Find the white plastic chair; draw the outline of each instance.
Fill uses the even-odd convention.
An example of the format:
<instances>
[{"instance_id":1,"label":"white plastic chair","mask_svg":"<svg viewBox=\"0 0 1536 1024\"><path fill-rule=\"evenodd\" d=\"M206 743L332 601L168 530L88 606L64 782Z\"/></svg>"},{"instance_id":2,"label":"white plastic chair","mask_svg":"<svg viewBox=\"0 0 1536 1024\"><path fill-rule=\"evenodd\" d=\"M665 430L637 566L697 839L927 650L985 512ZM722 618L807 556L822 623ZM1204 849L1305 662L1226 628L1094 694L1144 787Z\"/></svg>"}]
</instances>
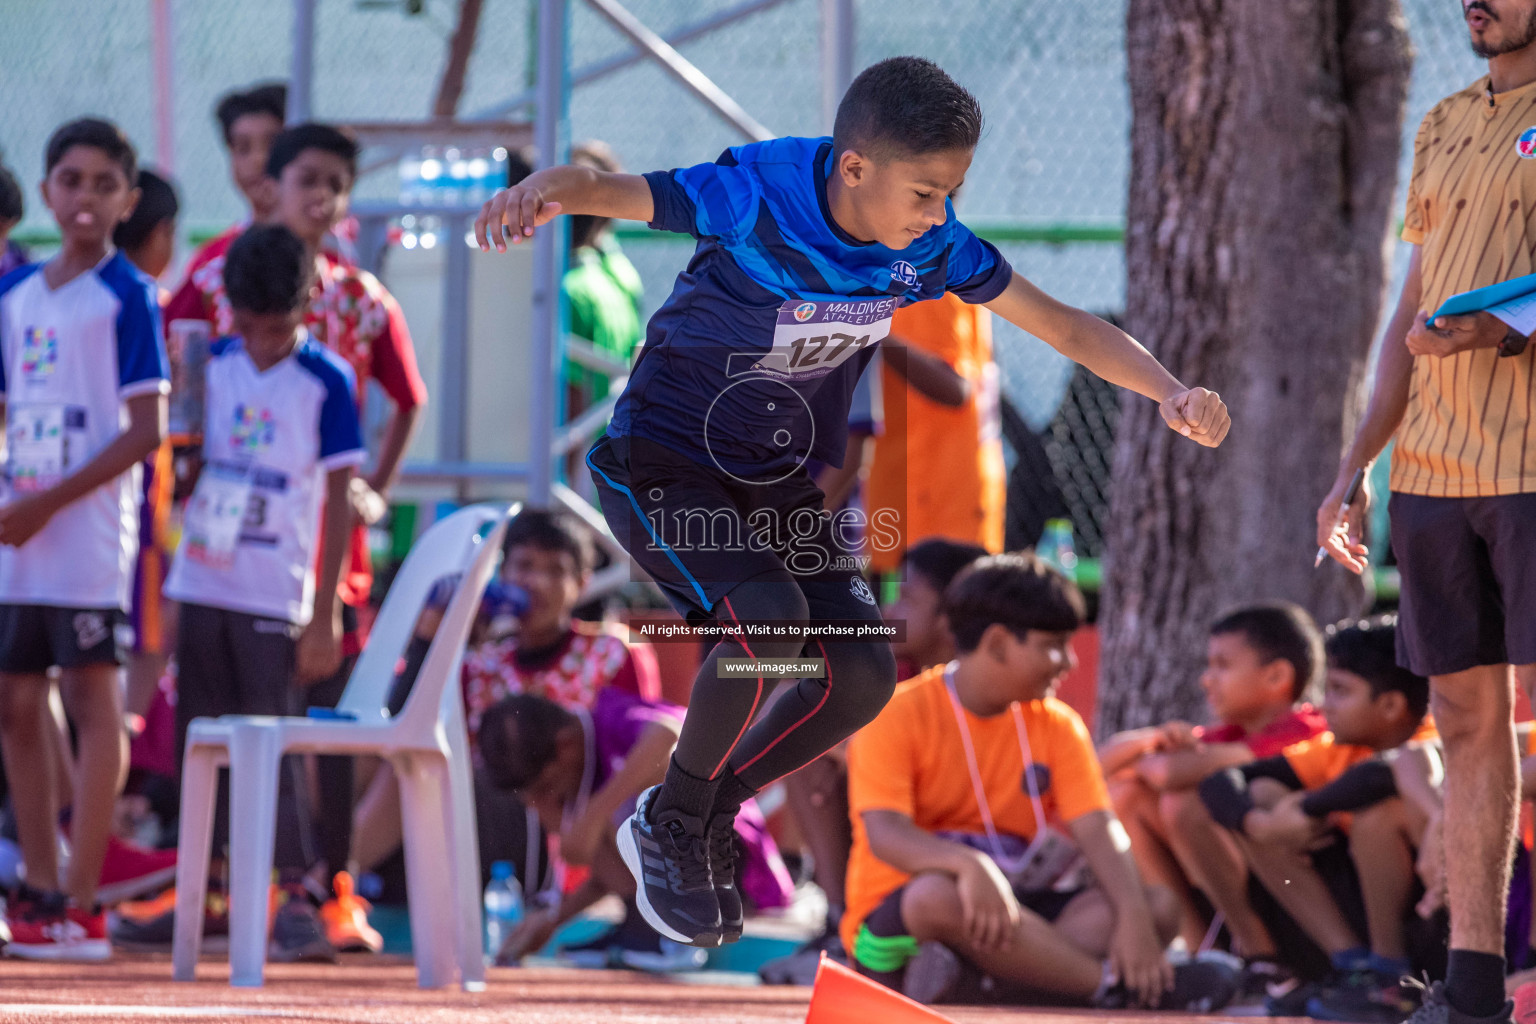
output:
<instances>
[{"instance_id":1,"label":"white plastic chair","mask_svg":"<svg viewBox=\"0 0 1536 1024\"><path fill-rule=\"evenodd\" d=\"M265 966L279 773L282 756L289 753L374 754L390 762L399 780L413 948L420 988L439 988L457 980L467 992L484 989L480 878L473 791L459 673L467 636L495 563L513 507L481 505L466 508L433 525L415 544L394 580L333 718L233 716L195 719L190 726L184 759L173 951L173 978L193 981L201 942L218 771L228 765L230 793L229 905L231 985L261 986ZM434 582L451 572L463 572L408 699L399 714L390 718L386 704L397 666Z\"/></svg>"}]
</instances>

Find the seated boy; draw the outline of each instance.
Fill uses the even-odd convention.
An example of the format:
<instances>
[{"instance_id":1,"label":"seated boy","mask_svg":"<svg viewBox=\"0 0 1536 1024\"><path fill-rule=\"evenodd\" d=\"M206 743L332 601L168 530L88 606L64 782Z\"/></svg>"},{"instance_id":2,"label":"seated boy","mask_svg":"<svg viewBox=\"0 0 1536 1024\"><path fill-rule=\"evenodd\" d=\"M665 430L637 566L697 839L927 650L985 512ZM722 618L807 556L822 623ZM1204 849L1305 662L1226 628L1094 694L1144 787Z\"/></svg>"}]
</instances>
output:
<instances>
[{"instance_id":1,"label":"seated boy","mask_svg":"<svg viewBox=\"0 0 1536 1024\"><path fill-rule=\"evenodd\" d=\"M1204 960L1173 966L1164 953L1178 926L1176 902L1166 890L1142 885L1122 827L1114 817L1086 727L1074 711L1046 694L1074 665L1070 642L1084 615L1083 598L1066 578L1030 553L985 557L961 574L946 591L944 608L959 654L948 666L936 666L902 685L878 719L852 738L849 757L854 836L843 937L861 971L928 1003L957 997L968 978L995 989L1022 989L1087 1006L1210 1010L1225 1005L1236 989L1237 971L1224 961Z\"/></svg>"},{"instance_id":2,"label":"seated boy","mask_svg":"<svg viewBox=\"0 0 1536 1024\"><path fill-rule=\"evenodd\" d=\"M610 892L625 900L626 918L617 928L580 948L616 958L623 966L651 970L696 969L705 963L705 951L665 939L643 922L634 903L635 883L619 858L617 828L633 812L637 796L662 778L679 732L684 708L657 701L646 701L611 686L600 693L590 711L569 709L546 697L526 693L510 695L485 711L477 739L487 779L500 789L516 791L536 811L545 830L560 837L560 859L567 865L591 869L587 879L546 906L534 906L497 957L511 963L541 948L560 925ZM734 846L721 852L726 864L735 864L737 849L743 854L736 874L743 894L758 910L787 906L793 886L755 804L748 803L737 820Z\"/></svg>"},{"instance_id":3,"label":"seated boy","mask_svg":"<svg viewBox=\"0 0 1536 1024\"><path fill-rule=\"evenodd\" d=\"M815 863L814 880L827 896L828 910L824 931L793 953L768 962L759 969L759 976L768 984L813 984L821 952L846 963L846 952L838 935L845 902L846 869L852 840L848 810L848 788L845 744L784 779L788 802ZM961 570L988 553L981 546L940 538L928 538L908 548L902 561L899 599L885 610L887 621L906 623L902 640L891 643L903 678L953 659L956 650L940 605L944 590Z\"/></svg>"},{"instance_id":4,"label":"seated boy","mask_svg":"<svg viewBox=\"0 0 1536 1024\"><path fill-rule=\"evenodd\" d=\"M1231 837L1212 823L1194 789L1210 773L1280 753L1286 747L1324 732L1324 717L1303 700L1321 677L1324 659L1322 637L1310 615L1291 603L1272 603L1237 609L1211 626L1206 669L1199 679L1216 724L1198 728L1181 721L1119 733L1102 744L1099 754L1117 814L1130 833L1133 851L1144 877L1173 891L1183 904L1183 935L1190 949L1199 948L1211 922L1193 892L1220 893L1219 907L1245 907L1247 869ZM1256 914L1243 913L1226 916L1236 952L1250 957L1273 950L1273 942ZM1193 851L1215 846L1199 859Z\"/></svg>"},{"instance_id":5,"label":"seated boy","mask_svg":"<svg viewBox=\"0 0 1536 1024\"><path fill-rule=\"evenodd\" d=\"M313 262L300 238L282 226L252 226L231 245L223 267L236 335L215 342L206 369L204 461L165 592L181 604L178 644L177 746L181 752L191 720L202 715L295 713L307 684L331 677L342 660L342 618L337 592L352 525L347 497L354 468L366 458L355 402L355 379L348 364L310 338L303 324L313 278ZM301 883L309 861L300 839L301 827L280 827L275 857L285 897L272 922L271 959L332 959L335 952ZM298 818L288 770L282 797L285 826ZM227 804L221 801L216 828L216 850L227 840Z\"/></svg>"},{"instance_id":6,"label":"seated boy","mask_svg":"<svg viewBox=\"0 0 1536 1024\"><path fill-rule=\"evenodd\" d=\"M565 708L592 708L600 692L611 687L651 701L660 696L660 681L655 654L648 644L630 642L623 627L577 620L573 614L589 581L595 556L592 539L583 526L568 514L531 509L522 511L509 525L503 543L503 564L493 586L499 593L487 597L463 659L461 678L467 723L472 744L484 712L510 694L531 693L552 699ZM363 870L372 870L399 848L401 837L398 799L394 776L387 766L379 770L358 804L352 859ZM531 893L540 883L529 876L523 858L526 820L522 801L489 785L476 773L482 874L507 850L514 850L520 882ZM424 610L406 654L405 667L390 698L393 713L403 708L446 606L446 598Z\"/></svg>"},{"instance_id":7,"label":"seated boy","mask_svg":"<svg viewBox=\"0 0 1536 1024\"><path fill-rule=\"evenodd\" d=\"M1276 1012L1308 1012L1334 1020L1396 1020L1419 1005L1415 992L1399 982L1411 969L1405 924L1414 912L1415 854L1429 821L1417 803L1399 798L1391 764L1382 754L1436 738L1428 720L1429 682L1396 665L1395 621L1387 616L1332 630L1327 641L1327 681L1322 709L1332 732L1289 748L1283 754L1212 775L1200 785L1200 795L1214 820L1233 832L1254 875L1311 940L1327 954L1335 974L1320 984L1302 987L1271 1003Z\"/></svg>"}]
</instances>

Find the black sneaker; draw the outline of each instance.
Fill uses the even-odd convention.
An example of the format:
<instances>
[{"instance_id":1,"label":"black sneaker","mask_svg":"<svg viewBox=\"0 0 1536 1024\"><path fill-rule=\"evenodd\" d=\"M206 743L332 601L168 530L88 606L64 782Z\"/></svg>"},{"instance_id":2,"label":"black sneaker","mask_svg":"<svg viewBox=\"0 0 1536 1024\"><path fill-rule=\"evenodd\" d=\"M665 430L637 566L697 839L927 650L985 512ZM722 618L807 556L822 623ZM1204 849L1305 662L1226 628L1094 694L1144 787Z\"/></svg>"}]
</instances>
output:
<instances>
[{"instance_id":1,"label":"black sneaker","mask_svg":"<svg viewBox=\"0 0 1536 1024\"><path fill-rule=\"evenodd\" d=\"M1395 974L1385 974L1373 971L1352 972L1343 982L1309 999L1306 1005L1306 1014L1318 1020L1364 1024L1396 1024L1421 1006L1425 989L1422 985Z\"/></svg>"},{"instance_id":2,"label":"black sneaker","mask_svg":"<svg viewBox=\"0 0 1536 1024\"><path fill-rule=\"evenodd\" d=\"M647 819L660 786L654 786L642 793L635 812L618 831L618 844L622 857L637 883L636 902L646 921L662 936L687 945L711 947L721 945L722 921L710 867L709 845L702 820L672 809L662 812L654 823Z\"/></svg>"},{"instance_id":3,"label":"black sneaker","mask_svg":"<svg viewBox=\"0 0 1536 1024\"><path fill-rule=\"evenodd\" d=\"M1238 995L1242 981L1241 961L1222 953L1204 953L1174 965L1174 983L1162 996L1156 1009L1207 1012L1224 1008ZM1133 997L1123 986L1118 984L1101 999L1097 1009L1136 1009Z\"/></svg>"},{"instance_id":4,"label":"black sneaker","mask_svg":"<svg viewBox=\"0 0 1536 1024\"><path fill-rule=\"evenodd\" d=\"M758 976L763 983L769 985L789 985L812 986L823 954L843 966L849 966L849 960L835 924L830 919L822 932L793 952L765 962L758 968Z\"/></svg>"},{"instance_id":5,"label":"black sneaker","mask_svg":"<svg viewBox=\"0 0 1536 1024\"><path fill-rule=\"evenodd\" d=\"M1476 1017L1462 1013L1451 1007L1445 997L1442 983L1436 982L1424 993L1422 1005L1405 1020L1403 1024L1513 1024L1514 1002L1507 1000L1500 1014L1484 1017Z\"/></svg>"},{"instance_id":6,"label":"black sneaker","mask_svg":"<svg viewBox=\"0 0 1536 1024\"><path fill-rule=\"evenodd\" d=\"M1261 957L1247 960L1244 964L1240 994L1243 998L1276 999L1284 997L1301 987L1301 981L1289 967L1275 960Z\"/></svg>"},{"instance_id":7,"label":"black sneaker","mask_svg":"<svg viewBox=\"0 0 1536 1024\"><path fill-rule=\"evenodd\" d=\"M708 836L710 869L721 918L722 944L733 943L740 939L744 929L744 912L742 899L736 884L737 853L733 814L721 813L711 817Z\"/></svg>"},{"instance_id":8,"label":"black sneaker","mask_svg":"<svg viewBox=\"0 0 1536 1024\"><path fill-rule=\"evenodd\" d=\"M269 940L268 960L278 963L311 962L339 962L337 951L327 937L318 913L318 909L301 886L285 886L276 897L281 901L273 915Z\"/></svg>"}]
</instances>

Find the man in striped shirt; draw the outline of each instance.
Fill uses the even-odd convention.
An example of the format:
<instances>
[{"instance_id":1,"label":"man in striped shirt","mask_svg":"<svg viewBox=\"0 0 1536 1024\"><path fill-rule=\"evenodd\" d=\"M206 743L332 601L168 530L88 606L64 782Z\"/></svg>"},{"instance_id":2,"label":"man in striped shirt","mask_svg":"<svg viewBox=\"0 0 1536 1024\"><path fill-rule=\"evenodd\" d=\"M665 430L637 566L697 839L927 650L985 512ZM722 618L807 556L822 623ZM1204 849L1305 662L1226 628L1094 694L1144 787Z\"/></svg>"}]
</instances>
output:
<instances>
[{"instance_id":1,"label":"man in striped shirt","mask_svg":"<svg viewBox=\"0 0 1536 1024\"><path fill-rule=\"evenodd\" d=\"M1447 980L1426 999L1426 1021L1510 1021L1503 993L1504 909L1519 787L1512 712L1514 676L1529 691L1536 687L1536 406L1536 345L1489 313L1428 319L1450 295L1536 273L1536 0L1461 0L1473 50L1488 61L1488 75L1433 107L1419 128L1402 235L1414 248L1400 302L1386 333L1369 408L1318 516L1319 543L1357 573L1366 567L1361 532L1367 497L1353 502L1346 527L1333 528L1348 482L1396 436L1391 475L1390 526L1403 584L1397 655L1403 666L1432 679L1434 714L1446 746L1445 847L1459 852L1447 865L1452 949Z\"/></svg>"}]
</instances>

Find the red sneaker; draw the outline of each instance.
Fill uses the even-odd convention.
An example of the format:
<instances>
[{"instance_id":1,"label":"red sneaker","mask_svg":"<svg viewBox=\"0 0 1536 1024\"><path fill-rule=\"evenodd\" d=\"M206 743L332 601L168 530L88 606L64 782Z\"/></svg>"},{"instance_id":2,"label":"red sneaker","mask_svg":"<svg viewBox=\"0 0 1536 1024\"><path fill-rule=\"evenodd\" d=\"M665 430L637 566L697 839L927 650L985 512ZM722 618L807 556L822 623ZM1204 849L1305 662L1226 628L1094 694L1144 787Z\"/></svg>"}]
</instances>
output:
<instances>
[{"instance_id":1,"label":"red sneaker","mask_svg":"<svg viewBox=\"0 0 1536 1024\"><path fill-rule=\"evenodd\" d=\"M173 882L176 870L177 853L176 849L162 850L146 849L112 836L108 839L107 849L98 885L97 899L104 904L110 905L137 897L161 888Z\"/></svg>"},{"instance_id":2,"label":"red sneaker","mask_svg":"<svg viewBox=\"0 0 1536 1024\"><path fill-rule=\"evenodd\" d=\"M7 955L34 960L86 962L98 962L108 960L113 952L107 935L105 912L98 906L94 913L88 913L71 904L61 904L60 897L52 896L26 909L20 917L10 919L12 936L4 951Z\"/></svg>"}]
</instances>

